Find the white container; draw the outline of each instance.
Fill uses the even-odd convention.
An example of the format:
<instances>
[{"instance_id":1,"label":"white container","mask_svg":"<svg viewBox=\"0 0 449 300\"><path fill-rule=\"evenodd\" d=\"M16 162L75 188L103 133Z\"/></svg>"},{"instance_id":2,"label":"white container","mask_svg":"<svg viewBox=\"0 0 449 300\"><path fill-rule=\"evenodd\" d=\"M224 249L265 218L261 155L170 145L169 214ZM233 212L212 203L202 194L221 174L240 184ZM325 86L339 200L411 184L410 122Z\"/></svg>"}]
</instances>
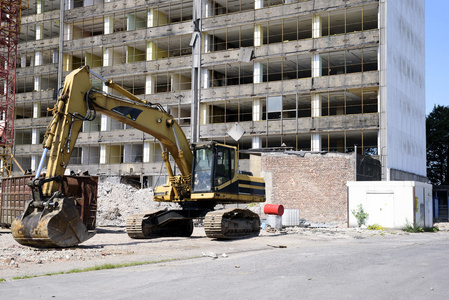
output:
<instances>
[{"instance_id":1,"label":"white container","mask_svg":"<svg viewBox=\"0 0 449 300\"><path fill-rule=\"evenodd\" d=\"M285 209L282 218L282 225L285 226L299 226L300 224L300 222L299 209Z\"/></svg>"},{"instance_id":2,"label":"white container","mask_svg":"<svg viewBox=\"0 0 449 300\"><path fill-rule=\"evenodd\" d=\"M282 217L277 215L267 215L267 225L268 225L274 229L281 230L282 228Z\"/></svg>"}]
</instances>

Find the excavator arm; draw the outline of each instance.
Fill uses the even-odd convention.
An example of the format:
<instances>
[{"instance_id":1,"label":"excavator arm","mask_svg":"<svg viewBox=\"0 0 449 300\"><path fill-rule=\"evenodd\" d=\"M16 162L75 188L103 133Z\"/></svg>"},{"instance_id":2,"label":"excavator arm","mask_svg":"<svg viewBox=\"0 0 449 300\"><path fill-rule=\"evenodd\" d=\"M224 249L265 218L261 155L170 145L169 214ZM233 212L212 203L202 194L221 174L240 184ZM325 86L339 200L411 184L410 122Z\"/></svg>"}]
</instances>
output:
<instances>
[{"instance_id":1,"label":"excavator arm","mask_svg":"<svg viewBox=\"0 0 449 300\"><path fill-rule=\"evenodd\" d=\"M48 150L49 154L45 180L39 178L42 162L37 170L35 179L28 184L32 190L33 199L29 200L25 206L24 213L12 223L11 227L13 236L20 244L39 247L68 247L76 245L92 237L79 217L72 199L67 198L59 192L60 182L67 166L80 131L84 121L92 121L98 112L120 121L155 137L160 142L163 149L163 156L168 172L173 195L173 201L180 201L190 196L190 184L193 156L188 142L180 126L175 121L172 116L165 112L161 106L138 98L113 82L106 80L97 74L93 74L103 80L105 84L127 98L107 94L92 88L89 76L91 73L88 66L84 66L70 73L66 78L64 86L52 111L53 117L47 128L43 143L44 150L43 159ZM168 159L171 153L182 175L175 176Z\"/></svg>"}]
</instances>

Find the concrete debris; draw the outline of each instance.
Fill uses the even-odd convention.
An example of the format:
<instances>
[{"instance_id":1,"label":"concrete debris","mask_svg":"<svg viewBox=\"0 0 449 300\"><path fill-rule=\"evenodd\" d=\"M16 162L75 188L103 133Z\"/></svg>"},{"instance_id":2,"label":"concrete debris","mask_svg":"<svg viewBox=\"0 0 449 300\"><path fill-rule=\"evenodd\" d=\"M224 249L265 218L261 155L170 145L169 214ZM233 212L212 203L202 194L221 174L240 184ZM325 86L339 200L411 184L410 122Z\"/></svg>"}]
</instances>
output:
<instances>
[{"instance_id":1,"label":"concrete debris","mask_svg":"<svg viewBox=\"0 0 449 300\"><path fill-rule=\"evenodd\" d=\"M268 244L267 246L275 248L287 248L287 246L283 245L272 245Z\"/></svg>"},{"instance_id":2,"label":"concrete debris","mask_svg":"<svg viewBox=\"0 0 449 300\"><path fill-rule=\"evenodd\" d=\"M61 262L73 261L74 262L103 258L106 256L110 256L113 254L100 249L86 248L54 249L38 249L29 247L25 247L14 244L0 249L2 254L0 258L0 270L25 267L29 265L46 265Z\"/></svg>"},{"instance_id":3,"label":"concrete debris","mask_svg":"<svg viewBox=\"0 0 449 300\"><path fill-rule=\"evenodd\" d=\"M221 255L223 258L227 258L229 256L225 253L221 253L223 254Z\"/></svg>"},{"instance_id":4,"label":"concrete debris","mask_svg":"<svg viewBox=\"0 0 449 300\"><path fill-rule=\"evenodd\" d=\"M331 224L321 223L310 223L309 228L337 228L337 226Z\"/></svg>"},{"instance_id":5,"label":"concrete debris","mask_svg":"<svg viewBox=\"0 0 449 300\"><path fill-rule=\"evenodd\" d=\"M153 201L153 192L151 188L143 189L137 189L129 185L123 184L113 178L109 180L103 180L98 184L97 213L97 217L96 226L125 226L128 216L150 210L169 208L175 208L179 205L171 203L161 203Z\"/></svg>"},{"instance_id":6,"label":"concrete debris","mask_svg":"<svg viewBox=\"0 0 449 300\"><path fill-rule=\"evenodd\" d=\"M218 255L215 253L208 251L206 252L202 252L202 254L203 256L210 257L214 259L218 258Z\"/></svg>"}]
</instances>

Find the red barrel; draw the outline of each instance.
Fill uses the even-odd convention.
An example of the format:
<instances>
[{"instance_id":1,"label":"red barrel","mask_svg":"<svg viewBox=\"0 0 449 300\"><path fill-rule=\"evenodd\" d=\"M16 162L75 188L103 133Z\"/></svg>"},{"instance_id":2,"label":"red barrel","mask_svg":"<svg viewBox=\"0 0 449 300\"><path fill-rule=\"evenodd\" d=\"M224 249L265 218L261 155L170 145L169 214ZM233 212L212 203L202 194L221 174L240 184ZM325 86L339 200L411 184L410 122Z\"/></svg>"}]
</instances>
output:
<instances>
[{"instance_id":1,"label":"red barrel","mask_svg":"<svg viewBox=\"0 0 449 300\"><path fill-rule=\"evenodd\" d=\"M266 204L264 207L264 213L267 214L282 216L284 212L284 208L283 205L271 204Z\"/></svg>"}]
</instances>

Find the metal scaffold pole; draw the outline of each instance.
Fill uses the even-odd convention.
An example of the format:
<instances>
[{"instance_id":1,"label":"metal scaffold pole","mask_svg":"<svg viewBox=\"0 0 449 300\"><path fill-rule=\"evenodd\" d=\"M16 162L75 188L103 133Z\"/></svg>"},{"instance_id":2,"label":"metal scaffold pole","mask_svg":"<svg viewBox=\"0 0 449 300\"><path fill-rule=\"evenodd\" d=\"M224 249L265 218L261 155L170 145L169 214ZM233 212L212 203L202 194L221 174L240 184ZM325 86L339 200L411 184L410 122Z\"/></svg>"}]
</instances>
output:
<instances>
[{"instance_id":1,"label":"metal scaffold pole","mask_svg":"<svg viewBox=\"0 0 449 300\"><path fill-rule=\"evenodd\" d=\"M192 92L191 115L191 143L195 143L199 142L199 130L200 120L199 115L201 92L201 47L202 43L201 22L201 11L202 5L201 0L193 0L193 23L194 31L191 38L190 45L192 48Z\"/></svg>"}]
</instances>

